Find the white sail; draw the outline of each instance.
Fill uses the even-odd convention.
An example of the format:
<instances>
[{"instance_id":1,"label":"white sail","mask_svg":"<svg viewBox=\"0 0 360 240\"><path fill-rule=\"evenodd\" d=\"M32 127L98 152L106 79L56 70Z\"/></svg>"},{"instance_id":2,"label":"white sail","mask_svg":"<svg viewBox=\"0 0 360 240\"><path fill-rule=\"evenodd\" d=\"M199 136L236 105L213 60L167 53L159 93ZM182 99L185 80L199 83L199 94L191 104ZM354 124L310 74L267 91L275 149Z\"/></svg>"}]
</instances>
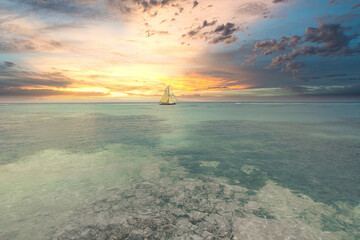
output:
<instances>
[{"instance_id":1,"label":"white sail","mask_svg":"<svg viewBox=\"0 0 360 240\"><path fill-rule=\"evenodd\" d=\"M175 102L171 95L170 95L167 103L172 104L176 103Z\"/></svg>"},{"instance_id":2,"label":"white sail","mask_svg":"<svg viewBox=\"0 0 360 240\"><path fill-rule=\"evenodd\" d=\"M174 94L172 92L171 97L174 101L174 102L178 102L178 100Z\"/></svg>"},{"instance_id":3,"label":"white sail","mask_svg":"<svg viewBox=\"0 0 360 240\"><path fill-rule=\"evenodd\" d=\"M163 95L160 101L160 103L167 103L169 99L169 87L170 86L166 87Z\"/></svg>"},{"instance_id":4,"label":"white sail","mask_svg":"<svg viewBox=\"0 0 360 240\"><path fill-rule=\"evenodd\" d=\"M161 104L166 104L164 105L168 104L171 105L176 103L177 100L175 96L170 90L169 86L168 85L165 89L164 93L160 101Z\"/></svg>"}]
</instances>

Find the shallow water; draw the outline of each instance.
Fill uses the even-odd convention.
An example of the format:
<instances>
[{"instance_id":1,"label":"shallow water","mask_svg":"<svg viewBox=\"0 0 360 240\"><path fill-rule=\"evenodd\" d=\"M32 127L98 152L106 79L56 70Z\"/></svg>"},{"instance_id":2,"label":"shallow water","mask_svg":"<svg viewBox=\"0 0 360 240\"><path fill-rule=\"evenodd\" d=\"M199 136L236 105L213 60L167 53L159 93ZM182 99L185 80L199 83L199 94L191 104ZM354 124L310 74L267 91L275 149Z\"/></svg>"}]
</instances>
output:
<instances>
[{"instance_id":1,"label":"shallow water","mask_svg":"<svg viewBox=\"0 0 360 240\"><path fill-rule=\"evenodd\" d=\"M308 103L304 104L270 103L182 103L175 106L161 106L151 103L98 104L0 104L0 239L224 239L360 239L360 110L360 103Z\"/></svg>"}]
</instances>

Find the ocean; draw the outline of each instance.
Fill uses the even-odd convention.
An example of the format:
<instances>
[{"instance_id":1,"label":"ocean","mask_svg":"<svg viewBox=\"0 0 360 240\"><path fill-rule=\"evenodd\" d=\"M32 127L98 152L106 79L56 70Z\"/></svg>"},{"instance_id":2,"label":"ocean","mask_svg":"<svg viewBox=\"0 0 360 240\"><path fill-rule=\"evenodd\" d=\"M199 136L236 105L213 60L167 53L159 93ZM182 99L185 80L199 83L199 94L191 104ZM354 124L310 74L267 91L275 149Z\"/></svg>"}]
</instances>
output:
<instances>
[{"instance_id":1,"label":"ocean","mask_svg":"<svg viewBox=\"0 0 360 240\"><path fill-rule=\"evenodd\" d=\"M174 106L161 106L156 103L89 103L85 104L0 104L0 239L38 240L47 239L260 239L360 239L360 103L181 103Z\"/></svg>"}]
</instances>

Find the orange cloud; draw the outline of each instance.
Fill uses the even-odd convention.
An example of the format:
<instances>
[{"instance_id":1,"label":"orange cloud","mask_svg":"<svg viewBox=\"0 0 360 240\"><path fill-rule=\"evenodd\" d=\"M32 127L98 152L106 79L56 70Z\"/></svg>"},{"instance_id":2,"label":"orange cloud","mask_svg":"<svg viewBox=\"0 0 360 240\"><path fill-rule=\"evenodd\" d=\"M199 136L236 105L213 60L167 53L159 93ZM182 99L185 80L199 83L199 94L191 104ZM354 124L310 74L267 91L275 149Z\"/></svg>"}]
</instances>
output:
<instances>
[{"instance_id":1,"label":"orange cloud","mask_svg":"<svg viewBox=\"0 0 360 240\"><path fill-rule=\"evenodd\" d=\"M174 88L180 91L209 91L226 90L224 89L233 90L239 90L249 88L254 86L246 83L242 84L235 81L230 81L227 79L214 77L206 76L199 74L189 74L191 75L177 77L163 80L164 85L170 85Z\"/></svg>"}]
</instances>

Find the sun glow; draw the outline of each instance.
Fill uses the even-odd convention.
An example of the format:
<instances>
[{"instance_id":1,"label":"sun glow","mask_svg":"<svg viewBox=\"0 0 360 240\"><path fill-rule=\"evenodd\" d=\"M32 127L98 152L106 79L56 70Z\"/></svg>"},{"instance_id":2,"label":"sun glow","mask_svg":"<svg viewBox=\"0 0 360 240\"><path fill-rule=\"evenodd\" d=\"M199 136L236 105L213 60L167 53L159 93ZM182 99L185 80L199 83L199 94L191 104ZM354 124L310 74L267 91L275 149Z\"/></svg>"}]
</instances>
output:
<instances>
[{"instance_id":1,"label":"sun glow","mask_svg":"<svg viewBox=\"0 0 360 240\"><path fill-rule=\"evenodd\" d=\"M253 86L249 84L239 84L237 80L232 83L225 79L207 76L196 74L192 74L190 75L164 79L162 81L165 85L169 85L174 86L172 87L181 91L214 91L227 89L236 90L245 89Z\"/></svg>"}]
</instances>

